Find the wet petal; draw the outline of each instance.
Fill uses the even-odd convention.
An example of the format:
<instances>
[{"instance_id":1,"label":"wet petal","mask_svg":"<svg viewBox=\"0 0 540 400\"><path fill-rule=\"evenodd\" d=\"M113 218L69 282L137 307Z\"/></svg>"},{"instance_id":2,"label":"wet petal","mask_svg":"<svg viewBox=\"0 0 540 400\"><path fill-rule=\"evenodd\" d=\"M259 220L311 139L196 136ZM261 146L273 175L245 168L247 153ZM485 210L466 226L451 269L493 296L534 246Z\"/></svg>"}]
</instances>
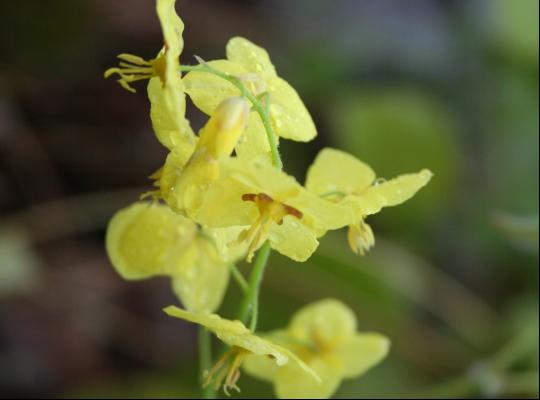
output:
<instances>
[{"instance_id":1,"label":"wet petal","mask_svg":"<svg viewBox=\"0 0 540 400\"><path fill-rule=\"evenodd\" d=\"M172 279L173 290L180 300L186 309L195 312L213 312L220 306L229 281L229 267L225 262L217 257L217 249L211 247L214 246L204 238L197 239L198 245L196 249L197 253L196 261L190 265L184 265L181 269L179 273L174 275Z\"/></svg>"},{"instance_id":2,"label":"wet petal","mask_svg":"<svg viewBox=\"0 0 540 400\"><path fill-rule=\"evenodd\" d=\"M268 91L270 94L270 115L273 126L277 135L284 138L302 142L307 142L313 139L317 134L316 128L312 119L304 104L295 89L284 80L276 76L267 82Z\"/></svg>"},{"instance_id":3,"label":"wet petal","mask_svg":"<svg viewBox=\"0 0 540 400\"><path fill-rule=\"evenodd\" d=\"M114 267L121 276L126 279L141 279L156 275L173 275L179 272L183 266L192 264L195 258L192 253L185 251L191 246L197 228L193 222L171 211L168 207L159 205L150 205L146 203L136 203L117 212L110 221L107 231L106 240L106 246L109 257Z\"/></svg>"},{"instance_id":4,"label":"wet petal","mask_svg":"<svg viewBox=\"0 0 540 400\"><path fill-rule=\"evenodd\" d=\"M281 225L274 224L269 234L269 239L273 249L297 262L305 262L315 251L319 244L313 231L304 225L294 216L288 215L285 216Z\"/></svg>"},{"instance_id":5,"label":"wet petal","mask_svg":"<svg viewBox=\"0 0 540 400\"><path fill-rule=\"evenodd\" d=\"M258 46L246 39L241 37L233 37L228 41L226 48L227 59L243 66L247 71L258 74L266 79L277 75L274 67L266 50L262 47Z\"/></svg>"},{"instance_id":6,"label":"wet petal","mask_svg":"<svg viewBox=\"0 0 540 400\"><path fill-rule=\"evenodd\" d=\"M375 173L369 166L348 153L332 148L323 148L319 153L310 167L307 174L306 185L307 189L319 195L328 197L329 199L333 198L332 194L338 193L349 194L356 190L361 190L370 186L375 179Z\"/></svg>"},{"instance_id":7,"label":"wet petal","mask_svg":"<svg viewBox=\"0 0 540 400\"><path fill-rule=\"evenodd\" d=\"M417 173L401 175L396 178L374 186L369 189L369 196L382 196L386 201L385 206L393 206L401 204L411 198L414 194L428 183L433 175L431 171L425 169Z\"/></svg>"},{"instance_id":8,"label":"wet petal","mask_svg":"<svg viewBox=\"0 0 540 400\"><path fill-rule=\"evenodd\" d=\"M190 126L189 122L185 118L185 96L182 83L178 80L174 89L170 84L165 90L159 77L153 77L149 82L147 89L151 107L150 114L153 128L156 135L161 144L171 150L177 146L181 146L182 150L190 154L192 153L196 142L195 136ZM171 108L167 99L167 91L176 91L172 96L177 98L172 101L173 107Z\"/></svg>"},{"instance_id":9,"label":"wet petal","mask_svg":"<svg viewBox=\"0 0 540 400\"><path fill-rule=\"evenodd\" d=\"M208 115L211 115L220 103L227 98L239 96L241 92L233 84L220 77L210 73L193 71L186 74L183 79L186 92L189 95L195 106ZM235 76L239 76L246 74L246 70L239 64L226 60L214 60L206 63L207 65L222 72Z\"/></svg>"}]
</instances>

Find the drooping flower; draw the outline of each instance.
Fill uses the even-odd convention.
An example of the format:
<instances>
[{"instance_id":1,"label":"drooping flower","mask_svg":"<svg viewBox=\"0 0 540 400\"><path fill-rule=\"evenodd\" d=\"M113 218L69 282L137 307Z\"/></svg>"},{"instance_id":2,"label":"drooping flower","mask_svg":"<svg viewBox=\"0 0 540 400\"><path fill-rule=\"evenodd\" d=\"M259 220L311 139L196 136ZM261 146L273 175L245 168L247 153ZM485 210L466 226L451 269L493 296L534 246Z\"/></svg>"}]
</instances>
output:
<instances>
[{"instance_id":1,"label":"drooping flower","mask_svg":"<svg viewBox=\"0 0 540 400\"><path fill-rule=\"evenodd\" d=\"M241 37L235 37L230 39L226 47L227 59L209 61L204 64L219 71L238 78L255 97L259 97L263 103L268 102L270 119L274 130L278 137L303 142L311 141L316 135L316 128L310 115L298 94L287 82L278 76L266 50ZM219 103L226 98L239 95L239 91L233 84L222 78L205 72L191 71L183 79L186 87L186 91L197 107L210 116ZM252 156L254 152L269 154L270 148L266 139L263 126L259 117L253 111L248 126L244 135L237 145L237 155Z\"/></svg>"},{"instance_id":2,"label":"drooping flower","mask_svg":"<svg viewBox=\"0 0 540 400\"><path fill-rule=\"evenodd\" d=\"M260 379L272 382L275 386L275 392L279 398L329 398L337 390L343 379L352 379L358 377L377 364L387 355L390 343L386 337L377 333L357 333L357 322L353 312L345 305L336 299L326 299L309 305L298 311L292 318L288 328L272 332L263 336L290 350L315 371L322 381L318 385L311 376L300 374L294 365L276 366L262 358L247 357L244 364L244 370L249 374Z\"/></svg>"},{"instance_id":3,"label":"drooping flower","mask_svg":"<svg viewBox=\"0 0 540 400\"><path fill-rule=\"evenodd\" d=\"M433 175L429 170L425 169L417 173L402 175L388 181L377 179L373 170L366 164L349 154L342 151L330 148L324 148L318 155L308 171L306 182L306 188L310 191L329 201L339 204L348 205L354 211L355 219L349 224L348 239L351 249L356 253L362 254L374 245L375 240L371 227L364 221L367 216L377 213L384 207L399 205L412 197L420 189L427 184Z\"/></svg>"},{"instance_id":4,"label":"drooping flower","mask_svg":"<svg viewBox=\"0 0 540 400\"><path fill-rule=\"evenodd\" d=\"M212 332L222 341L232 348L224 355L207 374L205 386L212 384L217 389L222 386L227 395L230 388L239 391L237 384L240 374L240 368L246 356L252 356L256 358L262 358L278 366L293 365L300 375L304 374L310 377L311 381L317 385L319 381L318 376L302 361L290 351L254 334L239 321L235 321L224 319L215 314L193 313L174 306L168 306L164 310L168 315L195 323L204 326Z\"/></svg>"},{"instance_id":5,"label":"drooping flower","mask_svg":"<svg viewBox=\"0 0 540 400\"><path fill-rule=\"evenodd\" d=\"M212 229L202 229L192 221L172 211L164 205L143 203L138 202L120 210L114 215L109 224L106 237L106 248L113 267L125 279L131 280L148 278L154 276L169 276L172 280L173 290L187 309L194 311L214 311L220 305L229 280L229 264L245 254L232 254L227 245L238 232L238 228Z\"/></svg>"},{"instance_id":6,"label":"drooping flower","mask_svg":"<svg viewBox=\"0 0 540 400\"><path fill-rule=\"evenodd\" d=\"M150 60L145 60L141 57L130 54L121 54L117 57L120 59L119 67L109 68L105 73L105 78L117 73L121 77L118 81L122 87L131 92L136 92L130 83L141 80L149 80L147 89L149 99L151 103L151 119L155 133L159 141L170 150L180 144L191 148L195 145L194 140L194 135L188 122L185 118L185 110L186 106L184 89L179 70L179 58L184 46L182 35L185 25L175 12L175 0L157 0L156 9L163 33L164 45L156 57Z\"/></svg>"},{"instance_id":7,"label":"drooping flower","mask_svg":"<svg viewBox=\"0 0 540 400\"><path fill-rule=\"evenodd\" d=\"M251 160L236 157L224 160L220 166L220 179L216 180L205 194L204 199L191 216L199 222L212 227L243 226L247 227L238 238L237 243L246 243L248 247L248 262L252 257L254 252L268 239L275 250L296 261L306 261L318 246L318 238L328 230L340 228L347 225L353 218L350 208L324 200L306 190L292 177L270 165Z\"/></svg>"}]
</instances>

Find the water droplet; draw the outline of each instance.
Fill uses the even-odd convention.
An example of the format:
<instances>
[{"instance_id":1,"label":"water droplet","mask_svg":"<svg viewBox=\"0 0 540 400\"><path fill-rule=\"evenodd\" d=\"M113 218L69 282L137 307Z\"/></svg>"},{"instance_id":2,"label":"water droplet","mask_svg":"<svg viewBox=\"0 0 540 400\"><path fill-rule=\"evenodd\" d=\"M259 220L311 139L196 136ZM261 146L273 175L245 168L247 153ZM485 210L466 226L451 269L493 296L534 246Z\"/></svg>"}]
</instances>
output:
<instances>
[{"instance_id":1,"label":"water droplet","mask_svg":"<svg viewBox=\"0 0 540 400\"><path fill-rule=\"evenodd\" d=\"M382 184L386 182L386 179L384 178L377 178L374 183L373 186L377 186Z\"/></svg>"}]
</instances>

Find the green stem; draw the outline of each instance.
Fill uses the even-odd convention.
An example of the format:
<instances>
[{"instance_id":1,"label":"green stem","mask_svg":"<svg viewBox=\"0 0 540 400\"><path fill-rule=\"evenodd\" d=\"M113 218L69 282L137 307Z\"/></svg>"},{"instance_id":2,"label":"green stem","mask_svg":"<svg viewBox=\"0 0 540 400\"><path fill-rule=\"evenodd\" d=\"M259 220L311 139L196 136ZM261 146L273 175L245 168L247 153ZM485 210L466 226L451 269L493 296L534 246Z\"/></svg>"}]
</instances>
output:
<instances>
[{"instance_id":1,"label":"green stem","mask_svg":"<svg viewBox=\"0 0 540 400\"><path fill-rule=\"evenodd\" d=\"M215 399L216 397L215 391L211 385L204 386L204 378L205 374L209 371L212 365L211 337L210 333L204 326L200 326L198 331L199 353L199 377L202 389L202 398L207 399Z\"/></svg>"},{"instance_id":2,"label":"green stem","mask_svg":"<svg viewBox=\"0 0 540 400\"><path fill-rule=\"evenodd\" d=\"M248 288L248 283L240 271L234 263L233 262L230 266L231 272L234 278L238 284L241 288L243 292L246 292Z\"/></svg>"},{"instance_id":3,"label":"green stem","mask_svg":"<svg viewBox=\"0 0 540 400\"><path fill-rule=\"evenodd\" d=\"M196 66L180 66L180 71L187 72L204 72L213 74L229 82L239 89L241 95L247 98L252 103L252 109L258 113L264 126L267 138L271 151L272 162L275 167L281 170L283 165L278 149L277 141L270 117L270 94L268 93L264 96L256 97L245 87L240 78L228 74L213 68L202 61L201 64ZM268 258L271 251L270 241L266 241L261 248L259 252L249 279L248 287L245 291L239 311L238 318L242 322L246 323L251 312L250 327L251 331L255 331L257 325L258 315L258 300L261 283ZM238 280L237 275L233 267L233 275ZM264 105L260 102L264 99Z\"/></svg>"},{"instance_id":4,"label":"green stem","mask_svg":"<svg viewBox=\"0 0 540 400\"><path fill-rule=\"evenodd\" d=\"M264 272L271 250L270 242L266 241L258 252L249 280L249 286L243 298L238 314L238 319L246 324L251 312L250 329L254 332L256 328L258 315L258 299L260 288L260 284L262 280Z\"/></svg>"},{"instance_id":5,"label":"green stem","mask_svg":"<svg viewBox=\"0 0 540 400\"><path fill-rule=\"evenodd\" d=\"M220 71L211 67L207 64L202 64L195 66L180 66L180 71L187 72L204 72L213 74L229 82L238 88L242 96L246 97L251 103L253 108L259 115L264 126L270 148L273 164L279 169L283 169L283 164L279 152L275 133L271 122L268 108L263 106L257 97L256 97L248 90L245 87L239 78Z\"/></svg>"}]
</instances>

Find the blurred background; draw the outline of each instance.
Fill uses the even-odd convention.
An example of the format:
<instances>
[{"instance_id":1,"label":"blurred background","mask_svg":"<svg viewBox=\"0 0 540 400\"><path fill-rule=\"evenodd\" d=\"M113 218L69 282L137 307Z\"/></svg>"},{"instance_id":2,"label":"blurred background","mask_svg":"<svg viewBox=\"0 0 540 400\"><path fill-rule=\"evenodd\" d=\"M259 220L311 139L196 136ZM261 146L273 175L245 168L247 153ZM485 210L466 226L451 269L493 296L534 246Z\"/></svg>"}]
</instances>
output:
<instances>
[{"instance_id":1,"label":"blurred background","mask_svg":"<svg viewBox=\"0 0 540 400\"><path fill-rule=\"evenodd\" d=\"M538 0L476 0L470 1L398 0L279 0L179 0L176 8L186 24L183 63L195 63L194 54L207 59L222 58L227 38L240 34L267 48L280 74L299 91L320 130L317 140L307 145L281 141L286 170L303 180L307 167L321 146L332 146L349 151L370 164L384 178L429 167L436 176L412 201L369 218L377 237L376 248L363 258L348 251L343 231L324 237L319 251L307 263L296 264L273 253L262 290L260 330L284 326L297 307L318 299L337 296L356 311L360 329L383 332L394 343L388 360L359 379L343 383L337 397L538 397ZM152 0L111 1L0 1L0 350L0 396L5 397L197 397L196 327L165 317L160 308L176 302L166 278L126 283L112 270L104 251L104 234L109 217L151 186L147 176L162 164L166 153L152 134L145 83L137 84L138 94L127 93L113 79L103 80L103 71L116 63L115 55L125 51L151 59L163 44ZM272 387L243 376L241 396L272 397ZM233 283L221 313L233 317L240 294ZM191 108L189 115L193 127L200 127L205 120Z\"/></svg>"}]
</instances>

